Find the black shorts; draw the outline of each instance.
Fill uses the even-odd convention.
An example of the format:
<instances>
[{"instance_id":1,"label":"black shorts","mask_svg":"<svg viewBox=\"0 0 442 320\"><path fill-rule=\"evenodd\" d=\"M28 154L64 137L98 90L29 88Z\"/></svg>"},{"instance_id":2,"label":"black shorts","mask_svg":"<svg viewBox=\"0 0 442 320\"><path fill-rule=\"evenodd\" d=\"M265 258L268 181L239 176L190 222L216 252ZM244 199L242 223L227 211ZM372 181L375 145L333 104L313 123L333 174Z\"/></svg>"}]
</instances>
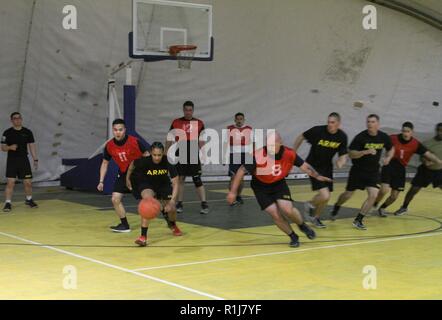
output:
<instances>
[{"instance_id":1,"label":"black shorts","mask_svg":"<svg viewBox=\"0 0 442 320\"><path fill-rule=\"evenodd\" d=\"M127 194L132 193L127 187L126 182L126 176L125 172L124 174L119 173L114 183L113 193Z\"/></svg>"},{"instance_id":2,"label":"black shorts","mask_svg":"<svg viewBox=\"0 0 442 320\"><path fill-rule=\"evenodd\" d=\"M428 169L425 165L421 165L418 169L418 171L415 177L412 181L412 185L416 187L425 188L432 184L434 188L441 188L442 186L442 170L432 170Z\"/></svg>"},{"instance_id":3,"label":"black shorts","mask_svg":"<svg viewBox=\"0 0 442 320\"><path fill-rule=\"evenodd\" d=\"M388 184L394 190L400 191L404 191L406 182L406 168L399 163L395 162L391 162L389 165L382 167L381 174L381 182L384 184Z\"/></svg>"},{"instance_id":4,"label":"black shorts","mask_svg":"<svg viewBox=\"0 0 442 320\"><path fill-rule=\"evenodd\" d=\"M364 190L368 187L372 187L375 188L380 189L380 185L381 179L379 170L374 172L362 170L353 166L350 171L346 189L347 191Z\"/></svg>"},{"instance_id":5,"label":"black shorts","mask_svg":"<svg viewBox=\"0 0 442 320\"><path fill-rule=\"evenodd\" d=\"M13 158L9 157L7 158L6 173L6 177L9 178L15 179L17 178L23 180L31 179L33 178L31 166L28 158L27 156L25 157L21 157Z\"/></svg>"},{"instance_id":6,"label":"black shorts","mask_svg":"<svg viewBox=\"0 0 442 320\"><path fill-rule=\"evenodd\" d=\"M182 164L178 163L176 167L179 176L184 177L198 177L202 175L202 168L200 163L198 164Z\"/></svg>"},{"instance_id":7,"label":"black shorts","mask_svg":"<svg viewBox=\"0 0 442 320\"><path fill-rule=\"evenodd\" d=\"M134 181L132 182L133 188L133 194L135 198L135 199L139 200L143 199L141 195L142 191L148 189L152 190L155 194L155 198L159 200L164 200L166 201L172 199L172 197L173 189L171 184L156 186L146 181Z\"/></svg>"},{"instance_id":8,"label":"black shorts","mask_svg":"<svg viewBox=\"0 0 442 320\"><path fill-rule=\"evenodd\" d=\"M231 153L230 155L229 170L229 176L232 177L237 173L241 166L248 164L253 164L253 159L251 154L241 153L240 155ZM240 160L239 162L238 164L238 160Z\"/></svg>"},{"instance_id":9,"label":"black shorts","mask_svg":"<svg viewBox=\"0 0 442 320\"><path fill-rule=\"evenodd\" d=\"M284 200L293 201L292 199L290 190L285 180L284 180L277 184L272 186L264 186L259 182L252 180L251 187L254 193L259 205L263 211L273 204L277 202L277 200Z\"/></svg>"},{"instance_id":10,"label":"black shorts","mask_svg":"<svg viewBox=\"0 0 442 320\"><path fill-rule=\"evenodd\" d=\"M326 182L318 181L317 179L310 177L311 186L313 191L317 191L322 189L324 188L328 188L330 192L334 192L334 187L333 182ZM332 169L328 168L324 168L324 169L314 167L315 169L320 175L333 179L333 173Z\"/></svg>"}]
</instances>

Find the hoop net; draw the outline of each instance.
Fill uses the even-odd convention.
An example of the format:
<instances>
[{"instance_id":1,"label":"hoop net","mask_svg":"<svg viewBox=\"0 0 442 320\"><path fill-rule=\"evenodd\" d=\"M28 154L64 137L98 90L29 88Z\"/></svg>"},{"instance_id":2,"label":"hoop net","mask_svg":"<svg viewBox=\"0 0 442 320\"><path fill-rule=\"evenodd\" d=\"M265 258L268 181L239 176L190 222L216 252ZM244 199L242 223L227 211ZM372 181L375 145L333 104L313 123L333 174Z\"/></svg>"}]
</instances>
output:
<instances>
[{"instance_id":1,"label":"hoop net","mask_svg":"<svg viewBox=\"0 0 442 320\"><path fill-rule=\"evenodd\" d=\"M191 65L197 48L197 46L193 45L174 45L169 48L169 54L172 56L177 57L178 64L178 68L181 69L191 69Z\"/></svg>"}]
</instances>

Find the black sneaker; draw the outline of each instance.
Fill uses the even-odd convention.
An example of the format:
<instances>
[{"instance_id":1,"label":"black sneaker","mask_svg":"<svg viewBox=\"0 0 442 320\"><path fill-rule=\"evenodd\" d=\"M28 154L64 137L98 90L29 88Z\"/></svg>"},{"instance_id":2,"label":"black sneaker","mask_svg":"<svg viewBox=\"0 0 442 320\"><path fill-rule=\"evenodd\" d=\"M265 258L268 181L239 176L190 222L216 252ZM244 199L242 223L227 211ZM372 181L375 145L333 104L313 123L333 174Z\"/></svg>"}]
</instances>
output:
<instances>
[{"instance_id":1,"label":"black sneaker","mask_svg":"<svg viewBox=\"0 0 442 320\"><path fill-rule=\"evenodd\" d=\"M297 236L297 239L292 239L289 245L290 247L295 248L299 247L300 245L299 239Z\"/></svg>"},{"instance_id":2,"label":"black sneaker","mask_svg":"<svg viewBox=\"0 0 442 320\"><path fill-rule=\"evenodd\" d=\"M203 215L208 214L209 212L209 208L207 207L202 207L200 211L200 214Z\"/></svg>"},{"instance_id":3,"label":"black sneaker","mask_svg":"<svg viewBox=\"0 0 442 320\"><path fill-rule=\"evenodd\" d=\"M339 210L336 210L334 207L330 212L330 219L331 221L335 221L337 218L337 216L339 212Z\"/></svg>"},{"instance_id":4,"label":"black sneaker","mask_svg":"<svg viewBox=\"0 0 442 320\"><path fill-rule=\"evenodd\" d=\"M383 218L387 218L388 216L388 214L384 211L386 210L381 208L377 210L378 216Z\"/></svg>"},{"instance_id":5,"label":"black sneaker","mask_svg":"<svg viewBox=\"0 0 442 320\"><path fill-rule=\"evenodd\" d=\"M366 226L364 225L362 221L356 220L354 220L353 225L355 227L360 230L367 230Z\"/></svg>"},{"instance_id":6,"label":"black sneaker","mask_svg":"<svg viewBox=\"0 0 442 320\"><path fill-rule=\"evenodd\" d=\"M299 228L308 238L308 239L312 240L316 238L316 234L314 230L309 227L304 223L301 227L300 225Z\"/></svg>"},{"instance_id":7,"label":"black sneaker","mask_svg":"<svg viewBox=\"0 0 442 320\"><path fill-rule=\"evenodd\" d=\"M409 211L407 210L409 209L405 208L402 207L393 214L396 216L400 216L404 215Z\"/></svg>"},{"instance_id":8,"label":"black sneaker","mask_svg":"<svg viewBox=\"0 0 442 320\"><path fill-rule=\"evenodd\" d=\"M209 212L209 207L207 203L208 202L203 202L201 203L201 207L200 214L203 215L208 214Z\"/></svg>"},{"instance_id":9,"label":"black sneaker","mask_svg":"<svg viewBox=\"0 0 442 320\"><path fill-rule=\"evenodd\" d=\"M312 224L316 227L322 229L326 228L326 225L323 224L319 218L313 218L312 220Z\"/></svg>"},{"instance_id":10,"label":"black sneaker","mask_svg":"<svg viewBox=\"0 0 442 320\"><path fill-rule=\"evenodd\" d=\"M182 203L177 203L176 208L176 212L179 214L183 213L183 207Z\"/></svg>"},{"instance_id":11,"label":"black sneaker","mask_svg":"<svg viewBox=\"0 0 442 320\"><path fill-rule=\"evenodd\" d=\"M239 205L243 205L244 203L244 202L241 196L237 196L236 201Z\"/></svg>"},{"instance_id":12,"label":"black sneaker","mask_svg":"<svg viewBox=\"0 0 442 320\"><path fill-rule=\"evenodd\" d=\"M31 209L36 208L38 208L38 206L33 200L32 198L31 200L27 200L25 201L25 205L29 206Z\"/></svg>"},{"instance_id":13,"label":"black sneaker","mask_svg":"<svg viewBox=\"0 0 442 320\"><path fill-rule=\"evenodd\" d=\"M10 212L12 210L12 206L11 203L7 202L9 203L5 203L3 210L3 212Z\"/></svg>"},{"instance_id":14,"label":"black sneaker","mask_svg":"<svg viewBox=\"0 0 442 320\"><path fill-rule=\"evenodd\" d=\"M239 203L236 199L230 206L230 207L234 207L239 205Z\"/></svg>"},{"instance_id":15,"label":"black sneaker","mask_svg":"<svg viewBox=\"0 0 442 320\"><path fill-rule=\"evenodd\" d=\"M127 233L131 232L131 230L129 226L126 226L121 223L117 226L111 226L110 228L113 232L118 233Z\"/></svg>"}]
</instances>

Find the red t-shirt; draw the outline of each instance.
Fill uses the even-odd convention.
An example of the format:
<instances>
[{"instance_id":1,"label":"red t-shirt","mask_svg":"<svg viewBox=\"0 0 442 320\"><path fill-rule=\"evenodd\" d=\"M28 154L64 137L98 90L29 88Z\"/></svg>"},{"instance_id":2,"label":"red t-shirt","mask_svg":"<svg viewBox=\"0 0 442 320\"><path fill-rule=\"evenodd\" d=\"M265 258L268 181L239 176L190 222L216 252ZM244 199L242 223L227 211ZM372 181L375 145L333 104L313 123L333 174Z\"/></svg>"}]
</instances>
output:
<instances>
[{"instance_id":1,"label":"red t-shirt","mask_svg":"<svg viewBox=\"0 0 442 320\"><path fill-rule=\"evenodd\" d=\"M201 133L205 128L204 124L201 120L194 118L191 120L187 120L183 117L184 118L175 119L172 123L170 130L178 129L183 130L186 134L186 140L189 141L198 141ZM176 139L177 139L178 142L178 136Z\"/></svg>"},{"instance_id":2,"label":"red t-shirt","mask_svg":"<svg viewBox=\"0 0 442 320\"><path fill-rule=\"evenodd\" d=\"M228 137L229 145L232 146L245 146L250 144L252 136L252 127L248 126L246 126L239 128L234 125L231 125L227 127L228 131Z\"/></svg>"},{"instance_id":3,"label":"red t-shirt","mask_svg":"<svg viewBox=\"0 0 442 320\"><path fill-rule=\"evenodd\" d=\"M304 164L304 160L296 154L294 150L284 146L282 146L279 152L274 157L267 155L267 148L265 147L256 151L254 157L254 161L253 168L249 168L246 164L246 168L253 173L254 178L266 185L276 183L285 179L290 173L294 165L299 167Z\"/></svg>"},{"instance_id":4,"label":"red t-shirt","mask_svg":"<svg viewBox=\"0 0 442 320\"><path fill-rule=\"evenodd\" d=\"M138 139L132 136L127 135L125 139L120 142L113 139L107 143L105 148L104 155L104 159L110 161L112 158L117 164L121 173L126 173L130 164L135 160L141 157L146 150L141 144Z\"/></svg>"},{"instance_id":5,"label":"red t-shirt","mask_svg":"<svg viewBox=\"0 0 442 320\"><path fill-rule=\"evenodd\" d=\"M427 150L417 139L413 138L409 141L405 141L400 133L395 135L391 135L391 140L395 149L395 153L394 158L398 162L405 167L408 165L412 157L416 153L420 155L426 154Z\"/></svg>"}]
</instances>

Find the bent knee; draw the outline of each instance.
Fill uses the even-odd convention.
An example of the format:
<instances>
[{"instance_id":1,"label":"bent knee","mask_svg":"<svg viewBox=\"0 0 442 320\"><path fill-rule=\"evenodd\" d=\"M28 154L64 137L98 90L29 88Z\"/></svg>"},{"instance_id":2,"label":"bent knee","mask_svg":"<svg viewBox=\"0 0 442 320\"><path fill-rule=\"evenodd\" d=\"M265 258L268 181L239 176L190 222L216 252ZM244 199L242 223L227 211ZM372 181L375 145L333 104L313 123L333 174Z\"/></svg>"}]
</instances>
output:
<instances>
[{"instance_id":1,"label":"bent knee","mask_svg":"<svg viewBox=\"0 0 442 320\"><path fill-rule=\"evenodd\" d=\"M121 198L117 197L112 197L112 201L113 205L120 205L122 201L121 202Z\"/></svg>"}]
</instances>

